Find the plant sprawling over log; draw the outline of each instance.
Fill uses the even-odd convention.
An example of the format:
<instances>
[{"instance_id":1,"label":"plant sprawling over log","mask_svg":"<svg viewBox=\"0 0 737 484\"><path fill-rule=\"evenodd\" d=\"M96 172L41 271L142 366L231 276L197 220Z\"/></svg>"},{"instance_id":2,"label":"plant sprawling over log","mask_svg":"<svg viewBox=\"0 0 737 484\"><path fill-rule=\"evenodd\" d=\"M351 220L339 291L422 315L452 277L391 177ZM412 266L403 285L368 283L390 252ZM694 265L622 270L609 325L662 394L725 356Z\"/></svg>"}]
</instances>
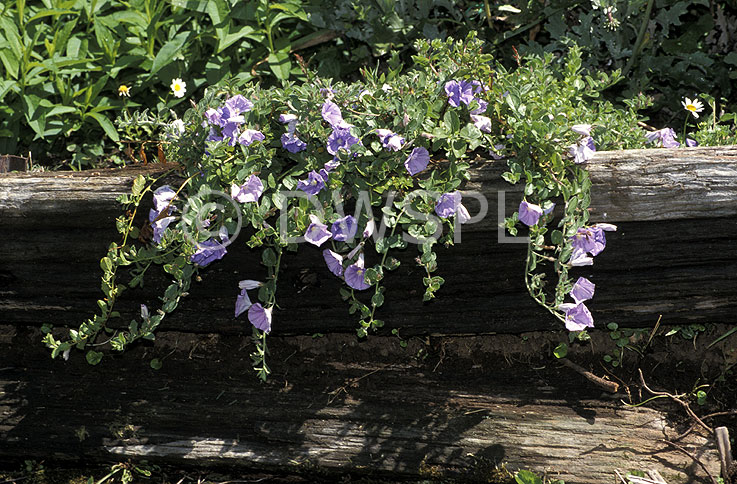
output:
<instances>
[{"instance_id":1,"label":"plant sprawling over log","mask_svg":"<svg viewBox=\"0 0 737 484\"><path fill-rule=\"evenodd\" d=\"M101 262L103 299L97 301L101 312L64 336L48 330L44 340L54 356L95 344L102 331L109 331L112 348L120 351L139 338L153 339L156 327L190 289L192 277L227 254L229 243L243 243L260 250L269 275L265 281L243 280L234 292L234 317L249 318L257 348L252 355L259 377L268 377L266 338L272 327L278 328L278 279L283 251L321 250L326 263L324 277L339 277L346 283L339 293L357 319L359 338L383 326L379 311L386 297L384 279L401 264L392 254L413 244L418 251L417 263L425 270L423 301L433 300L445 280L437 274L435 246L459 241L462 224L478 221L484 213L470 215L462 200L473 193L459 191L468 176L469 160L480 158L509 166L503 176L510 184L524 183L524 200L516 213L500 222L514 236L521 222L529 229L529 249L524 273L531 296L574 332L594 325L584 301L593 296L594 286L584 277L574 281L568 273L572 267L590 264L606 243L604 233L615 226L589 223L590 180L583 166L595 149L632 148L646 143L645 132L637 126L637 110L648 104L644 97L630 100L620 109L601 99L600 92L619 81L619 74L584 75L579 50L573 47L564 59L525 57L514 70L506 70L481 51L481 44L472 34L466 41L418 42L414 69L403 74L397 62L391 62L387 72L364 70L364 80L350 84L334 83L305 71L310 82L265 90L256 85L226 84L210 88L191 110L166 128L170 140L168 157L182 164L182 183L165 185L139 177L133 184L132 193L121 198L125 214L116 221L123 240L113 243ZM148 268L158 264L173 278L156 310L142 306L141 316L117 333L106 327L107 320L118 315L113 306L126 286L117 283L118 268L130 265L132 277L127 287L139 286ZM155 202L144 228L134 225L135 214L151 191ZM136 242L144 229L153 230L150 244ZM98 363L103 354L89 349L86 360Z\"/></svg>"}]
</instances>

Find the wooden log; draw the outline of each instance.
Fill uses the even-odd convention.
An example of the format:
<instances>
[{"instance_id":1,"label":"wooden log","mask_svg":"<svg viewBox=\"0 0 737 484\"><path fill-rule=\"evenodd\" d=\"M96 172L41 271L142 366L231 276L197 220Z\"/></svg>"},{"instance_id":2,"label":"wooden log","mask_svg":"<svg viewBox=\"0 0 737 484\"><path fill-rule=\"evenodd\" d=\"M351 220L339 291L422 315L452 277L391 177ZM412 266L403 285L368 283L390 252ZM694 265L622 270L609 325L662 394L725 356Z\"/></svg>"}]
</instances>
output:
<instances>
[{"instance_id":1,"label":"wooden log","mask_svg":"<svg viewBox=\"0 0 737 484\"><path fill-rule=\"evenodd\" d=\"M649 326L662 314L664 325L709 321L731 323L737 310L737 165L737 146L681 150L661 149L598 153L588 166L593 183L592 221L619 223L619 231L608 235L608 246L592 267L576 269L575 275L585 276L597 284L597 295L591 306L598 326L614 321L621 325ZM0 323L77 325L95 311L99 284L99 261L110 242L117 239L112 222L118 210L115 198L128 190L137 171L101 170L90 173L63 174L55 173L10 175L0 178L0 219L6 234L0 242ZM467 189L481 191L489 202L489 215L480 223L463 227L462 241L448 250L440 249L438 274L447 280L436 301L422 304L421 271L412 263L417 254L411 246L400 256L404 269L387 277L388 296L380 315L389 328L399 327L406 334L474 334L530 331L557 327L559 323L534 304L526 293L523 278L525 244L498 243L498 193L513 188L499 178L505 163L478 162ZM319 251L312 247L300 247L299 255L287 255L278 293L281 309L275 313L274 331L280 334L308 334L332 331L353 331L356 325L337 295L341 282L327 273ZM229 246L229 256L202 272L203 283L195 285L176 313L165 319L161 329L239 334L245 324L232 316L238 280L265 278L259 254L238 243ZM144 292L129 291L118 304L126 324L142 302L156 307L156 288L163 287L167 279L153 273ZM516 208L515 192L509 192L503 212L510 215ZM139 169L153 174L172 167L151 165Z\"/></svg>"},{"instance_id":2,"label":"wooden log","mask_svg":"<svg viewBox=\"0 0 737 484\"><path fill-rule=\"evenodd\" d=\"M564 479L568 484L614 483L615 472L656 469L670 482L708 482L702 471L692 460L662 442L680 433L661 410L622 406L626 393L603 399L601 392L576 373L554 362L508 365L503 357L519 361L515 348L526 347L539 357L540 348L511 335L444 339L435 344L416 338L403 350L396 338L374 337L361 344L351 335L330 335L317 339L309 337L270 338L275 372L267 384L258 383L250 367L247 338L161 333L155 345L139 345L122 358L105 359L93 368L79 358L52 362L36 344L40 332L7 325L0 333L6 335L0 361L0 460L18 458L89 462L121 462L133 458L160 464L224 465L269 471L306 473L308 478L349 472L393 479L461 478L485 483L502 463L511 471L522 468ZM712 438L695 432L678 443L717 476L719 471L719 456ZM148 360L155 356L164 359L162 370L149 369Z\"/></svg>"}]
</instances>

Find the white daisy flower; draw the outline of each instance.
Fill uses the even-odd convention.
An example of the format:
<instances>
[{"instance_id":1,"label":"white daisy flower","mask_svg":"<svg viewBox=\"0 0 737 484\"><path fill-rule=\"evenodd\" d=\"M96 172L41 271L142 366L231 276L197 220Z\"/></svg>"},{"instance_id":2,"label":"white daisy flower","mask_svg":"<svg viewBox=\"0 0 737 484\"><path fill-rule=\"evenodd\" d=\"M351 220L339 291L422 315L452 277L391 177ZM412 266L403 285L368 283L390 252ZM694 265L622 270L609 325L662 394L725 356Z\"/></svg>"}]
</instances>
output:
<instances>
[{"instance_id":1,"label":"white daisy flower","mask_svg":"<svg viewBox=\"0 0 737 484\"><path fill-rule=\"evenodd\" d=\"M703 111L703 103L695 98L692 100L688 98L685 98L685 101L682 101L682 105L686 110L691 112L695 118L699 118L699 113Z\"/></svg>"},{"instance_id":2,"label":"white daisy flower","mask_svg":"<svg viewBox=\"0 0 737 484\"><path fill-rule=\"evenodd\" d=\"M173 79L170 87L175 97L182 98L186 92L186 83L179 78L175 78L177 79Z\"/></svg>"}]
</instances>

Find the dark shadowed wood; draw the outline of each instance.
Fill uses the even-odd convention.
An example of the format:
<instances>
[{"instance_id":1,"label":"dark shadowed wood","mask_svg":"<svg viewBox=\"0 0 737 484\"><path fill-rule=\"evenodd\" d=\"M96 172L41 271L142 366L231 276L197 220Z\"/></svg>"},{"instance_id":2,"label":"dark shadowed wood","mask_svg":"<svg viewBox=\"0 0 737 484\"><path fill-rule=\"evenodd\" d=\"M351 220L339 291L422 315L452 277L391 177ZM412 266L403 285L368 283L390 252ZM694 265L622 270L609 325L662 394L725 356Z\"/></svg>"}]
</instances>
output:
<instances>
[{"instance_id":1,"label":"dark shadowed wood","mask_svg":"<svg viewBox=\"0 0 737 484\"><path fill-rule=\"evenodd\" d=\"M603 399L599 391L574 372L555 363L534 370L523 364L507 365L500 354L513 355L514 337L453 338L442 341L442 356L416 359L412 356L431 347L414 339L404 351L396 338L375 337L362 344L349 335L331 335L315 341L312 337L271 338L275 373L267 384L259 384L249 366L247 338L197 338L181 333L160 333L156 346L140 345L127 354L90 367L76 354L68 361L51 361L37 345L38 331L28 333L20 328L0 358L0 461L14 457L118 462L137 457L156 462L227 465L284 472L300 471L312 476L351 471L396 479L458 477L486 483L496 466L503 463L511 470L525 468L565 479L568 484L615 483L614 471L657 469L670 483L706 481L701 470L688 458L659 441L680 433L661 412L650 408L626 408L619 401L625 394ZM695 433L679 443L717 475L720 462L713 439ZM165 356L163 369L155 371L148 367L149 358Z\"/></svg>"},{"instance_id":2,"label":"dark shadowed wood","mask_svg":"<svg viewBox=\"0 0 737 484\"><path fill-rule=\"evenodd\" d=\"M678 150L645 150L598 153L589 166L593 183L592 220L619 223L619 232L607 234L608 245L593 267L575 269L574 274L588 277L597 284L597 293L591 305L598 326L614 321L624 325L649 326L662 314L665 325L693 322L733 322L737 309L737 207L737 147ZM11 175L0 178L0 224L5 232L0 244L0 323L76 325L94 313L99 295L99 261L111 241L118 239L112 223L119 210L114 198L127 191L136 172L102 170L92 173ZM498 242L497 191L517 189L500 180L505 163L475 163L469 190L480 190L489 201L489 215L479 224L464 226L459 244L439 251L439 274L447 280L436 301L421 303L423 273L412 262L418 253L411 245L400 257L404 267L387 278L387 300L378 317L407 334L468 334L528 331L558 327L559 323L534 304L525 291L523 278L524 244ZM316 247L301 246L298 254L287 254L278 294L281 309L275 312L275 334L292 334L354 330L356 322L338 296L340 281L329 274ZM202 283L196 283L176 313L166 318L161 328L199 332L242 333L245 323L232 317L238 280L265 278L259 255L237 242L229 247L228 257L202 271ZM122 324L127 324L141 303L156 305L156 289L164 286L166 279L152 271L145 290L126 293L117 308L123 312ZM509 191L503 213L512 214L519 201L519 192ZM151 165L137 169L150 173L171 168ZM478 207L469 201L472 214Z\"/></svg>"}]
</instances>

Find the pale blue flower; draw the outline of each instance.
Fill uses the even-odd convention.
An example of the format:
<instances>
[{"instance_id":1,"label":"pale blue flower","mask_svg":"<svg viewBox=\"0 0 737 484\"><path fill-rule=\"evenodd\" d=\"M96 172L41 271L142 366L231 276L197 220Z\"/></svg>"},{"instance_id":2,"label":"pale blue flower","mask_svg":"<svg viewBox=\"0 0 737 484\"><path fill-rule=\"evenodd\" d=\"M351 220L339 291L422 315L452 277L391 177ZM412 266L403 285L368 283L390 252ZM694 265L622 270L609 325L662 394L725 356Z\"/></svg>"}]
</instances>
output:
<instances>
[{"instance_id":1,"label":"pale blue flower","mask_svg":"<svg viewBox=\"0 0 737 484\"><path fill-rule=\"evenodd\" d=\"M248 318L252 325L258 329L267 333L269 333L271 329L272 319L272 307L268 308L263 308L259 302L250 306L248 310Z\"/></svg>"},{"instance_id":2,"label":"pale blue flower","mask_svg":"<svg viewBox=\"0 0 737 484\"><path fill-rule=\"evenodd\" d=\"M318 247L331 238L332 234L328 229L326 225L320 222L320 220L314 215L310 215L311 224L308 226L304 236L306 241Z\"/></svg>"},{"instance_id":3,"label":"pale blue flower","mask_svg":"<svg viewBox=\"0 0 737 484\"><path fill-rule=\"evenodd\" d=\"M343 257L329 249L324 249L322 254L327 266L331 273L338 277L343 277L343 268L342 264L343 260Z\"/></svg>"},{"instance_id":4,"label":"pale blue flower","mask_svg":"<svg viewBox=\"0 0 737 484\"><path fill-rule=\"evenodd\" d=\"M410 175L414 175L426 169L430 160L430 156L428 150L423 147L418 147L413 149L413 150L407 159L404 164Z\"/></svg>"},{"instance_id":5,"label":"pale blue flower","mask_svg":"<svg viewBox=\"0 0 737 484\"><path fill-rule=\"evenodd\" d=\"M520 204L518 211L518 219L523 223L528 226L533 226L537 224L539 220L543 213L542 208L538 205L529 203L523 200Z\"/></svg>"},{"instance_id":6,"label":"pale blue flower","mask_svg":"<svg viewBox=\"0 0 737 484\"><path fill-rule=\"evenodd\" d=\"M315 195L319 193L325 186L326 179L319 173L313 170L308 173L308 180L300 180L297 185L297 189L301 190L310 195Z\"/></svg>"},{"instance_id":7,"label":"pale blue flower","mask_svg":"<svg viewBox=\"0 0 737 484\"><path fill-rule=\"evenodd\" d=\"M254 174L252 174L246 182L239 187L234 184L231 187L231 197L241 203L257 202L264 190L263 182Z\"/></svg>"},{"instance_id":8,"label":"pale blue flower","mask_svg":"<svg viewBox=\"0 0 737 484\"><path fill-rule=\"evenodd\" d=\"M590 299L594 296L595 288L595 284L590 281L584 277L579 277L579 278L574 285L570 293L574 300L577 304L585 301Z\"/></svg>"},{"instance_id":9,"label":"pale blue flower","mask_svg":"<svg viewBox=\"0 0 737 484\"><path fill-rule=\"evenodd\" d=\"M349 266L345 269L344 278L347 285L356 290L365 290L372 286L365 281L365 270L364 266L363 255L361 254L357 262Z\"/></svg>"},{"instance_id":10,"label":"pale blue flower","mask_svg":"<svg viewBox=\"0 0 737 484\"><path fill-rule=\"evenodd\" d=\"M332 224L331 229L333 239L337 241L347 241L352 239L356 234L358 228L356 219L352 215L347 215L337 220Z\"/></svg>"},{"instance_id":11,"label":"pale blue flower","mask_svg":"<svg viewBox=\"0 0 737 484\"><path fill-rule=\"evenodd\" d=\"M263 133L257 130L249 129L245 129L238 138L238 141L241 145L248 146L256 141L262 141L266 138Z\"/></svg>"},{"instance_id":12,"label":"pale blue flower","mask_svg":"<svg viewBox=\"0 0 737 484\"><path fill-rule=\"evenodd\" d=\"M594 327L593 318L588 308L582 303L573 304L569 303L564 303L558 307L565 312L565 326L570 331L580 331L585 329Z\"/></svg>"}]
</instances>

